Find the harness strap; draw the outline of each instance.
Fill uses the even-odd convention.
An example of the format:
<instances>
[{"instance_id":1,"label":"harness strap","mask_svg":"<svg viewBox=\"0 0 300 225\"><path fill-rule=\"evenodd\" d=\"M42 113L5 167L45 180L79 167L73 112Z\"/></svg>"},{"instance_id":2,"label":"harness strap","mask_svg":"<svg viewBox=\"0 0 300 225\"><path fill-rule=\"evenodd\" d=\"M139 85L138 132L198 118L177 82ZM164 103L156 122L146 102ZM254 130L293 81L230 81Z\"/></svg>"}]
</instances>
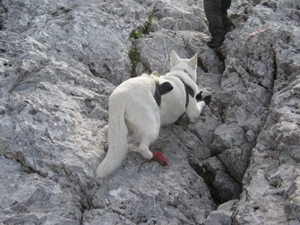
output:
<instances>
[{"instance_id":1,"label":"harness strap","mask_svg":"<svg viewBox=\"0 0 300 225\"><path fill-rule=\"evenodd\" d=\"M186 102L185 106L187 109L189 102L189 94L193 99L195 96L194 89L190 86L186 84L182 78L178 76L175 76L184 84L186 95ZM183 70L177 70L184 73L185 73L189 75L189 77L191 77L187 71Z\"/></svg>"},{"instance_id":2,"label":"harness strap","mask_svg":"<svg viewBox=\"0 0 300 225\"><path fill-rule=\"evenodd\" d=\"M160 106L161 102L161 95L159 91L159 83L157 82L155 82L156 86L154 96L153 96L158 106Z\"/></svg>"},{"instance_id":3,"label":"harness strap","mask_svg":"<svg viewBox=\"0 0 300 225\"><path fill-rule=\"evenodd\" d=\"M170 82L165 82L161 84L158 83L158 81L155 82L156 85L155 92L153 96L158 106L160 106L161 102L161 96L169 92L173 89L173 87Z\"/></svg>"},{"instance_id":4,"label":"harness strap","mask_svg":"<svg viewBox=\"0 0 300 225\"><path fill-rule=\"evenodd\" d=\"M158 81L155 81L155 85L156 85L155 91L153 96L158 106L160 106L161 102L161 96L169 92L173 89L173 87L169 82L165 82L161 84L160 85ZM195 95L195 94L192 88L186 84L183 80L179 78L184 85L186 94L186 102L185 106L187 109L189 102L189 94L193 99Z\"/></svg>"},{"instance_id":5,"label":"harness strap","mask_svg":"<svg viewBox=\"0 0 300 225\"><path fill-rule=\"evenodd\" d=\"M194 93L193 89L189 86L187 85L181 80L183 83L185 87L186 95L186 103L185 107L187 108L189 103L189 95L191 95L194 99Z\"/></svg>"}]
</instances>

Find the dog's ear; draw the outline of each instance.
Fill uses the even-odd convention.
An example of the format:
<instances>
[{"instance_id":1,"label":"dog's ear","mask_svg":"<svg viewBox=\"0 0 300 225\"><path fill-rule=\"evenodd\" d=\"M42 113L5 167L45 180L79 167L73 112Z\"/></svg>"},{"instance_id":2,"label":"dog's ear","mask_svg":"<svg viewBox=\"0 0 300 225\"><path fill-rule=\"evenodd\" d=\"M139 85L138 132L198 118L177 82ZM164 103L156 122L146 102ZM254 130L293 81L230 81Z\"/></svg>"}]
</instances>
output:
<instances>
[{"instance_id":1,"label":"dog's ear","mask_svg":"<svg viewBox=\"0 0 300 225\"><path fill-rule=\"evenodd\" d=\"M197 53L190 59L189 63L194 70L196 70L197 66L198 54Z\"/></svg>"},{"instance_id":2,"label":"dog's ear","mask_svg":"<svg viewBox=\"0 0 300 225\"><path fill-rule=\"evenodd\" d=\"M173 67L179 63L181 58L179 57L177 53L173 50L171 52L171 61L170 59L171 63L171 67Z\"/></svg>"}]
</instances>

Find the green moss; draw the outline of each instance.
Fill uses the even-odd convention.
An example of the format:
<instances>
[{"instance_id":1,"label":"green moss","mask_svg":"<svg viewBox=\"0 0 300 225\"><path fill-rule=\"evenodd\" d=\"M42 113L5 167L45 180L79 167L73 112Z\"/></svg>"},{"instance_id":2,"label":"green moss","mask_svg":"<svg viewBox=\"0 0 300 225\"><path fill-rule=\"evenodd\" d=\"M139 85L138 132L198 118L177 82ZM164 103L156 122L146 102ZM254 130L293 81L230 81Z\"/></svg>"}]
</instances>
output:
<instances>
[{"instance_id":1,"label":"green moss","mask_svg":"<svg viewBox=\"0 0 300 225\"><path fill-rule=\"evenodd\" d=\"M142 37L142 34L149 34L153 21L154 15L156 11L156 9L154 8L151 13L148 17L148 19L145 23L144 26L138 29L133 30L130 34L129 38L130 40L134 39L138 39ZM137 76L136 72L136 68L141 59L140 52L139 53L137 49L131 48L128 54L128 55L131 61L131 76L133 77Z\"/></svg>"},{"instance_id":2,"label":"green moss","mask_svg":"<svg viewBox=\"0 0 300 225\"><path fill-rule=\"evenodd\" d=\"M138 61L136 62L140 61L140 53L135 49L131 49L129 52L129 58L133 61Z\"/></svg>"},{"instance_id":3,"label":"green moss","mask_svg":"<svg viewBox=\"0 0 300 225\"><path fill-rule=\"evenodd\" d=\"M136 69L138 62L140 62L141 59L140 52L139 52L135 49L130 49L130 50L128 54L129 57L131 61L131 76L134 77L138 74L136 74Z\"/></svg>"},{"instance_id":4,"label":"green moss","mask_svg":"<svg viewBox=\"0 0 300 225\"><path fill-rule=\"evenodd\" d=\"M154 14L155 12L155 8L149 16L147 21L145 22L143 32L145 34L149 34L149 32L150 32L153 21Z\"/></svg>"},{"instance_id":5,"label":"green moss","mask_svg":"<svg viewBox=\"0 0 300 225\"><path fill-rule=\"evenodd\" d=\"M141 38L142 33L140 31L134 30L133 30L130 35L130 39L137 39Z\"/></svg>"},{"instance_id":6,"label":"green moss","mask_svg":"<svg viewBox=\"0 0 300 225\"><path fill-rule=\"evenodd\" d=\"M97 76L97 74L96 70L92 69L90 69L90 72L95 76Z\"/></svg>"},{"instance_id":7,"label":"green moss","mask_svg":"<svg viewBox=\"0 0 300 225\"><path fill-rule=\"evenodd\" d=\"M151 30L151 25L152 27L153 20L155 13L157 10L154 8L151 13L148 17L148 19L142 27L138 29L133 30L130 35L129 38L130 39L138 39L142 37L142 34L149 34Z\"/></svg>"}]
</instances>

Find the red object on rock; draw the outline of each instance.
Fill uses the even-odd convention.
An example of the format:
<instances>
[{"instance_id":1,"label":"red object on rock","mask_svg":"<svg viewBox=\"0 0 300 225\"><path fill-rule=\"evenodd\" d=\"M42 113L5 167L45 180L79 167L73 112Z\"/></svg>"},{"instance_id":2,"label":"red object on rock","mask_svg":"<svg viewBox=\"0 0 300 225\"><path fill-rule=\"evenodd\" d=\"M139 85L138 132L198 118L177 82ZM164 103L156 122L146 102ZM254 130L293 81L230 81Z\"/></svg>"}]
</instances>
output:
<instances>
[{"instance_id":1,"label":"red object on rock","mask_svg":"<svg viewBox=\"0 0 300 225\"><path fill-rule=\"evenodd\" d=\"M166 166L168 165L167 160L163 153L159 151L155 151L153 152L153 156L152 160L154 160L158 162L161 166Z\"/></svg>"}]
</instances>

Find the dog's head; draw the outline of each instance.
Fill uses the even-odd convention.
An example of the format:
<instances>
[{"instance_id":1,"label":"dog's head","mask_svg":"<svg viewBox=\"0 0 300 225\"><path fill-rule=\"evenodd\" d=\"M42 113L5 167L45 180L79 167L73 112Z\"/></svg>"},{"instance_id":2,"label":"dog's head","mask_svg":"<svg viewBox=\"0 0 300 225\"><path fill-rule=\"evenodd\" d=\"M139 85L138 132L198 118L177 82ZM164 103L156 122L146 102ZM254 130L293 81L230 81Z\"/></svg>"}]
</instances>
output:
<instances>
[{"instance_id":1,"label":"dog's head","mask_svg":"<svg viewBox=\"0 0 300 225\"><path fill-rule=\"evenodd\" d=\"M173 49L171 52L171 71L174 70L180 70L185 72L190 76L192 80L196 82L196 78L197 76L196 72L197 66L197 53L190 59L181 59L178 55Z\"/></svg>"}]
</instances>

